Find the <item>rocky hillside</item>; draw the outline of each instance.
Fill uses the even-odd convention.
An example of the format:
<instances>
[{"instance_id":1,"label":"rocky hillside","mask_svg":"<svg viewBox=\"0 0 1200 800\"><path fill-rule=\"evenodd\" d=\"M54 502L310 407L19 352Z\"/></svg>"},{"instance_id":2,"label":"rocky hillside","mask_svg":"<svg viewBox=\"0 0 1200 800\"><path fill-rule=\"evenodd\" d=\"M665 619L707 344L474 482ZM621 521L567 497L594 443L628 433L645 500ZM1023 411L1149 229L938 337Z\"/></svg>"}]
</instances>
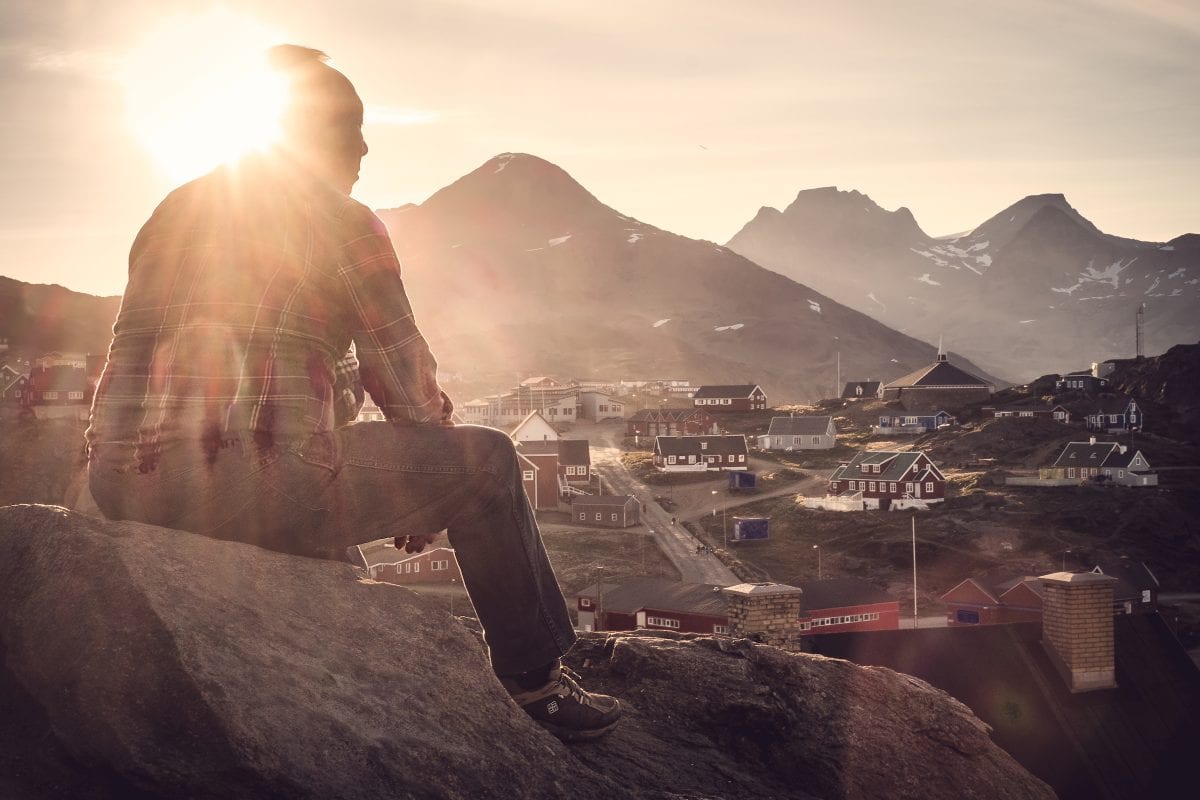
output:
<instances>
[{"instance_id":1,"label":"rocky hillside","mask_svg":"<svg viewBox=\"0 0 1200 800\"><path fill-rule=\"evenodd\" d=\"M678 236L626 216L600 202L559 167L530 155L506 154L493 159L418 205L381 212L404 264L405 278L418 318L445 370L465 377L485 374L507 386L518 374L543 373L580 377L686 377L697 383L760 383L773 400L813 400L833 393L839 352L843 376L896 377L932 362L936 350L927 343L899 333L795 281L765 269L719 245Z\"/></svg>"},{"instance_id":2,"label":"rocky hillside","mask_svg":"<svg viewBox=\"0 0 1200 800\"><path fill-rule=\"evenodd\" d=\"M569 658L589 685L620 695L627 712L618 729L601 741L567 748L533 724L509 699L491 674L479 636L410 590L360 579L348 565L279 555L251 547L143 525L104 523L44 505L0 508L0 796L17 800L52 798L471 798L605 800L612 798L1050 798L1053 793L989 740L987 728L955 699L919 681L890 671L738 641L704 638L587 635Z\"/></svg>"},{"instance_id":3,"label":"rocky hillside","mask_svg":"<svg viewBox=\"0 0 1200 800\"><path fill-rule=\"evenodd\" d=\"M729 248L917 338L934 341L939 338L993 372L1024 382L1044 373L1068 371L1086 363L1135 354L1135 316L1140 303L1145 303L1146 352L1162 352L1176 343L1196 341L1200 330L1200 236L1190 233L1166 243L1143 242L1105 234L1071 206L1061 193L1026 197L961 236L936 238L923 232L907 208L887 212L862 193L827 188L802 191L784 211L765 207L726 244Z\"/></svg>"},{"instance_id":4,"label":"rocky hillside","mask_svg":"<svg viewBox=\"0 0 1200 800\"><path fill-rule=\"evenodd\" d=\"M84 353L106 353L120 301L119 297L98 297L72 291L56 285L30 284L0 276L0 339L6 339L13 351L36 356L54 350Z\"/></svg>"}]
</instances>

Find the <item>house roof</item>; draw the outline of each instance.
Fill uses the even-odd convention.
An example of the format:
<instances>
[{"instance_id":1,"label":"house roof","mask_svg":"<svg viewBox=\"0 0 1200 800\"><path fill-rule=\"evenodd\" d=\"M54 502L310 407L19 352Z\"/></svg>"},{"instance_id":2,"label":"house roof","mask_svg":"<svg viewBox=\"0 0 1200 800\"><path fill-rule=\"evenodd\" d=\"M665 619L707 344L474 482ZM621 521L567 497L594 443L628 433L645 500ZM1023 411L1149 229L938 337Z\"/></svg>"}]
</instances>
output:
<instances>
[{"instance_id":1,"label":"house roof","mask_svg":"<svg viewBox=\"0 0 1200 800\"><path fill-rule=\"evenodd\" d=\"M1118 582L1114 589L1114 601L1121 601L1133 599L1140 600L1142 592L1146 590L1157 591L1160 586L1158 579L1143 562L1133 560L1127 557L1123 557L1114 562L1107 562L1097 565L1093 571L1102 574L1117 578Z\"/></svg>"},{"instance_id":2,"label":"house roof","mask_svg":"<svg viewBox=\"0 0 1200 800\"><path fill-rule=\"evenodd\" d=\"M1129 407L1130 403L1135 402L1131 396L1122 394L1103 394L1096 398L1093 408L1093 413L1098 414L1118 414L1125 413Z\"/></svg>"},{"instance_id":3,"label":"house roof","mask_svg":"<svg viewBox=\"0 0 1200 800\"><path fill-rule=\"evenodd\" d=\"M992 728L992 739L1035 775L1050 784L1063 800L1179 796L1179 787L1194 785L1194 746L1200 739L1200 674L1159 615L1135 614L1114 617L1116 689L1072 694L1062 680L1041 643L1041 624L1033 623L818 635L809 638L815 652L865 665L883 666L920 678L960 700Z\"/></svg>"},{"instance_id":4,"label":"house roof","mask_svg":"<svg viewBox=\"0 0 1200 800\"><path fill-rule=\"evenodd\" d=\"M816 611L854 606L891 602L896 600L878 587L866 581L856 578L839 578L824 580L802 582L796 585L804 591L803 604L805 612L810 614Z\"/></svg>"},{"instance_id":5,"label":"house roof","mask_svg":"<svg viewBox=\"0 0 1200 800\"><path fill-rule=\"evenodd\" d=\"M855 381L845 383L841 398L853 398L861 396L873 396L877 394L880 386L880 381ZM860 386L862 390L861 395L855 391Z\"/></svg>"},{"instance_id":6,"label":"house roof","mask_svg":"<svg viewBox=\"0 0 1200 800\"><path fill-rule=\"evenodd\" d=\"M709 385L699 386L692 398L749 398L756 389L762 390L755 384L748 385Z\"/></svg>"},{"instance_id":7,"label":"house roof","mask_svg":"<svg viewBox=\"0 0 1200 800\"><path fill-rule=\"evenodd\" d=\"M405 561L443 551L454 557L454 548L446 547L438 547L428 548L419 553L408 553L394 546L394 538L390 537L360 544L358 548L368 566L373 568L381 565L401 563Z\"/></svg>"},{"instance_id":8,"label":"house roof","mask_svg":"<svg viewBox=\"0 0 1200 800\"><path fill-rule=\"evenodd\" d=\"M31 371L29 378L29 386L31 391L75 391L86 390L88 386L87 374L85 369L67 365L58 365L45 368L36 368Z\"/></svg>"},{"instance_id":9,"label":"house roof","mask_svg":"<svg viewBox=\"0 0 1200 800\"><path fill-rule=\"evenodd\" d=\"M857 479L862 476L860 466L880 464L882 470L878 473L868 472L868 479L887 482L898 481L919 461L928 458L922 451L861 451L849 462L838 467L831 476L830 480ZM941 479L940 471L930 461L929 463Z\"/></svg>"},{"instance_id":10,"label":"house roof","mask_svg":"<svg viewBox=\"0 0 1200 800\"><path fill-rule=\"evenodd\" d=\"M636 497L629 495L593 495L589 496L576 496L572 503L572 508L583 506L603 506L622 507L626 505L631 501L636 501Z\"/></svg>"},{"instance_id":11,"label":"house roof","mask_svg":"<svg viewBox=\"0 0 1200 800\"><path fill-rule=\"evenodd\" d=\"M1064 449L1052 466L1057 467L1101 467L1108 456L1119 449L1119 445L1114 442L1070 442Z\"/></svg>"},{"instance_id":12,"label":"house roof","mask_svg":"<svg viewBox=\"0 0 1200 800\"><path fill-rule=\"evenodd\" d=\"M738 434L729 435L699 435L673 436L659 435L655 437L655 450L663 455L685 455L718 454L722 455L747 453L747 447L744 435ZM701 447L702 443L708 443L706 448Z\"/></svg>"},{"instance_id":13,"label":"house roof","mask_svg":"<svg viewBox=\"0 0 1200 800\"><path fill-rule=\"evenodd\" d=\"M602 610L626 614L633 614L640 610L649 609L710 616L726 617L728 600L720 591L721 587L716 585L678 582L654 577L643 577L617 584L604 584ZM597 585L591 585L580 591L578 595L596 601L601 599Z\"/></svg>"},{"instance_id":14,"label":"house roof","mask_svg":"<svg viewBox=\"0 0 1200 800\"><path fill-rule=\"evenodd\" d=\"M707 413L703 409L692 407L686 408L666 408L660 409L650 408L638 410L627 419L632 422L651 421L677 422Z\"/></svg>"},{"instance_id":15,"label":"house roof","mask_svg":"<svg viewBox=\"0 0 1200 800\"><path fill-rule=\"evenodd\" d=\"M802 435L822 435L827 434L831 420L831 416L794 416L790 417L772 417L767 434L771 436Z\"/></svg>"},{"instance_id":16,"label":"house roof","mask_svg":"<svg viewBox=\"0 0 1200 800\"><path fill-rule=\"evenodd\" d=\"M887 384L885 388L899 388L978 387L991 388L991 384L949 363L943 355L939 355L937 360L931 365L917 370Z\"/></svg>"},{"instance_id":17,"label":"house roof","mask_svg":"<svg viewBox=\"0 0 1200 800\"><path fill-rule=\"evenodd\" d=\"M1135 457L1140 455L1146 470L1149 471L1149 462L1142 453L1138 450L1127 448L1122 452L1120 448L1114 450L1104 459L1103 467L1118 468L1123 468L1128 469L1132 463Z\"/></svg>"},{"instance_id":18,"label":"house roof","mask_svg":"<svg viewBox=\"0 0 1200 800\"><path fill-rule=\"evenodd\" d=\"M590 452L589 441L585 439L560 439L558 451L560 464L567 465L590 465Z\"/></svg>"},{"instance_id":19,"label":"house roof","mask_svg":"<svg viewBox=\"0 0 1200 800\"><path fill-rule=\"evenodd\" d=\"M558 440L528 440L526 441L519 441L515 443L517 451L527 456L554 455L557 456L559 452Z\"/></svg>"}]
</instances>

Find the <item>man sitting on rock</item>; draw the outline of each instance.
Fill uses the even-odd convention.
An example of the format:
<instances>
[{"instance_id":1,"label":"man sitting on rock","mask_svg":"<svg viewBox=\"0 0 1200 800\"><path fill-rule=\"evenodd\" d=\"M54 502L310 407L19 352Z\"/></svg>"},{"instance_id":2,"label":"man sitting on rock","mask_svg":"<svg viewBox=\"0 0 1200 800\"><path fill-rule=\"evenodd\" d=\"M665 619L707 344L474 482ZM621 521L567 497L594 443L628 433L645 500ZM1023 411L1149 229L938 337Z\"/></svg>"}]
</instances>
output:
<instances>
[{"instance_id":1,"label":"man sitting on rock","mask_svg":"<svg viewBox=\"0 0 1200 800\"><path fill-rule=\"evenodd\" d=\"M112 520L134 520L311 557L337 559L356 544L410 530L396 542L415 553L446 528L482 626L494 670L518 704L540 724L564 740L598 737L616 724L621 709L614 698L584 691L559 661L576 638L525 493L513 443L499 430L451 423L452 404L437 382L435 361L416 326L394 249L379 218L349 196L367 148L362 136L363 106L352 84L316 50L286 44L271 50L271 60L290 88L279 144L175 189L154 212L131 246L128 282L88 428L90 487L98 507ZM352 424L366 388L388 421Z\"/></svg>"}]
</instances>

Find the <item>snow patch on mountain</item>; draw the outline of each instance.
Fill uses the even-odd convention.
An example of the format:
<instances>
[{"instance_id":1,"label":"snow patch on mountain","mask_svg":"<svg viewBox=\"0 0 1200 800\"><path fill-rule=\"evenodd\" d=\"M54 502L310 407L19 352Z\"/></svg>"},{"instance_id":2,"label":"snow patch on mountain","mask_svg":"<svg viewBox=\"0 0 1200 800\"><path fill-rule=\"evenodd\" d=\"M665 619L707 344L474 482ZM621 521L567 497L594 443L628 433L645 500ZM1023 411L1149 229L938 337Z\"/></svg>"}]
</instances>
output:
<instances>
[{"instance_id":1,"label":"snow patch on mountain","mask_svg":"<svg viewBox=\"0 0 1200 800\"><path fill-rule=\"evenodd\" d=\"M657 328L671 321L671 318L665 318L657 321L653 323L652 327Z\"/></svg>"},{"instance_id":2,"label":"snow patch on mountain","mask_svg":"<svg viewBox=\"0 0 1200 800\"><path fill-rule=\"evenodd\" d=\"M821 307L819 303L810 299L807 300L810 310L821 313Z\"/></svg>"},{"instance_id":3,"label":"snow patch on mountain","mask_svg":"<svg viewBox=\"0 0 1200 800\"><path fill-rule=\"evenodd\" d=\"M735 323L735 324L723 326L714 327L714 331L738 330L744 327L744 323Z\"/></svg>"},{"instance_id":4,"label":"snow patch on mountain","mask_svg":"<svg viewBox=\"0 0 1200 800\"><path fill-rule=\"evenodd\" d=\"M547 243L551 247L557 246L562 244L569 240L572 236L572 234L568 234L563 236L549 239Z\"/></svg>"},{"instance_id":5,"label":"snow patch on mountain","mask_svg":"<svg viewBox=\"0 0 1200 800\"><path fill-rule=\"evenodd\" d=\"M931 277L930 273L925 273L919 277L914 278L914 280L925 283L932 286L941 286L942 284Z\"/></svg>"},{"instance_id":6,"label":"snow patch on mountain","mask_svg":"<svg viewBox=\"0 0 1200 800\"><path fill-rule=\"evenodd\" d=\"M992 260L991 256L987 254L976 256L975 259L976 263L986 267L990 267ZM978 274L983 274L979 271L969 265L967 267Z\"/></svg>"},{"instance_id":7,"label":"snow patch on mountain","mask_svg":"<svg viewBox=\"0 0 1200 800\"><path fill-rule=\"evenodd\" d=\"M1176 248L1175 247L1170 245L1165 245L1158 248L1161 251L1172 251Z\"/></svg>"},{"instance_id":8,"label":"snow patch on mountain","mask_svg":"<svg viewBox=\"0 0 1200 800\"><path fill-rule=\"evenodd\" d=\"M880 306L881 309L886 310L887 306L876 298L873 292L869 292L867 295L868 299Z\"/></svg>"},{"instance_id":9,"label":"snow patch on mountain","mask_svg":"<svg viewBox=\"0 0 1200 800\"><path fill-rule=\"evenodd\" d=\"M515 156L512 154L504 154L496 158L497 166L493 173L498 173L505 169L506 167Z\"/></svg>"},{"instance_id":10,"label":"snow patch on mountain","mask_svg":"<svg viewBox=\"0 0 1200 800\"><path fill-rule=\"evenodd\" d=\"M1093 262L1089 262L1088 266L1083 272L1079 273L1076 283L1070 286L1061 288L1051 287L1051 291L1073 295L1074 291L1086 284L1093 283L1106 283L1111 285L1114 289L1119 288L1121 273L1137 259L1136 255L1126 261L1119 260L1101 269L1096 268Z\"/></svg>"},{"instance_id":11,"label":"snow patch on mountain","mask_svg":"<svg viewBox=\"0 0 1200 800\"><path fill-rule=\"evenodd\" d=\"M643 235L639 233L631 233L627 240L628 244L634 244L643 238Z\"/></svg>"},{"instance_id":12,"label":"snow patch on mountain","mask_svg":"<svg viewBox=\"0 0 1200 800\"><path fill-rule=\"evenodd\" d=\"M1020 319L1019 324L1029 324L1037 321L1034 319L1028 319L1026 320L1021 320Z\"/></svg>"},{"instance_id":13,"label":"snow patch on mountain","mask_svg":"<svg viewBox=\"0 0 1200 800\"><path fill-rule=\"evenodd\" d=\"M1168 279L1173 279L1177 277L1180 277L1186 274L1186 267L1180 267L1173 272L1168 275Z\"/></svg>"}]
</instances>

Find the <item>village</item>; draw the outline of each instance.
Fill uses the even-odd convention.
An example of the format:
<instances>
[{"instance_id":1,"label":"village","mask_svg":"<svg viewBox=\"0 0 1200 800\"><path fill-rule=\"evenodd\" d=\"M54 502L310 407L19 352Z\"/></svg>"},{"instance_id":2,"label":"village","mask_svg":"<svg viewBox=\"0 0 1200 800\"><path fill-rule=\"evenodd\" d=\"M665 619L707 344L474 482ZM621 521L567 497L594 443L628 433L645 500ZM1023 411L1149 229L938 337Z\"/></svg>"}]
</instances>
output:
<instances>
[{"instance_id":1,"label":"village","mask_svg":"<svg viewBox=\"0 0 1200 800\"><path fill-rule=\"evenodd\" d=\"M1187 476L1198 458L1194 447L1148 431L1148 403L1110 388L1116 361L1000 391L939 354L932 364L890 381L849 380L837 396L809 405L773 404L760 384L694 385L684 378L582 382L538 375L496 394L458 404L454 421L503 429L515 443L527 496L579 631L646 631L662 635L746 639L908 672L952 693L995 729L995 741L1054 786L1056 766L1024 742L1015 714L1038 714L1064 743L1085 724L1076 697L1083 693L1130 736L1152 737L1143 708L1169 713L1173 685L1200 655L1197 559L1175 556L1194 550L1196 496ZM54 352L32 360L0 363L0 410L6 418L65 422L81 432L98 374L97 358ZM462 618L473 614L453 549L443 538L420 553L406 553L389 538L361 544L365 578L417 590ZM995 709L980 686L999 682L1039 696L1026 707ZM359 420L384 418L369 399Z\"/></svg>"}]
</instances>

